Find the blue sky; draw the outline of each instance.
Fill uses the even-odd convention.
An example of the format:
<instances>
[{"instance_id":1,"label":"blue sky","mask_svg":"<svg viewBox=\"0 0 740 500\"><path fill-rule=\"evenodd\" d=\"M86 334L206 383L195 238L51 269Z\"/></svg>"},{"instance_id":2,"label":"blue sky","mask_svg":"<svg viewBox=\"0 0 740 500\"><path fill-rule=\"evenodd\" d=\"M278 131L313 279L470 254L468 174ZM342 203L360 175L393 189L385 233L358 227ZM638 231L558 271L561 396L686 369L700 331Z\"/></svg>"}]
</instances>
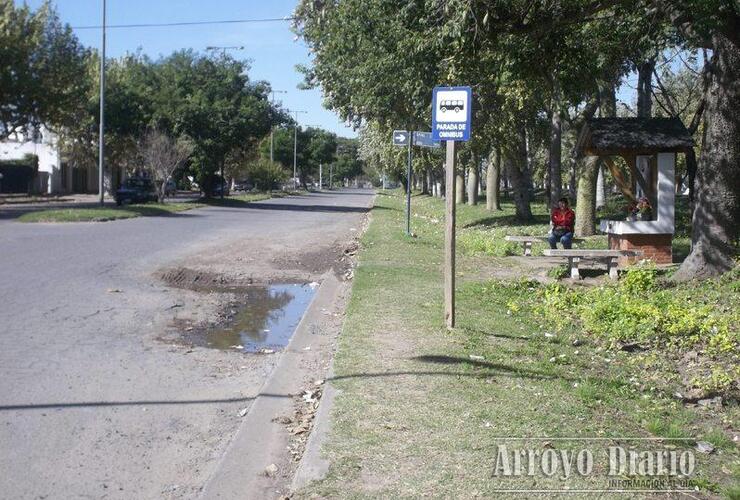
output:
<instances>
[{"instance_id":1,"label":"blue sky","mask_svg":"<svg viewBox=\"0 0 740 500\"><path fill-rule=\"evenodd\" d=\"M275 94L276 101L281 100L286 108L308 111L298 115L299 122L306 126L319 126L343 136L354 137L355 133L343 124L334 113L323 108L320 90L299 90L297 86L303 78L295 69L295 64L309 64L308 51L302 41L296 41L290 29L290 22L282 22L126 29L108 29L107 34L107 56L115 57L139 49L153 58L187 47L204 53L207 46L244 46L245 50L229 52L235 57L251 61L250 79L269 81L275 90L287 90L287 94ZM296 0L258 1L254 0L107 0L107 24L122 24L156 23L269 18L281 18L292 15ZM54 0L62 21L72 26L101 25L102 0ZM83 44L98 48L100 44L100 30L76 30L77 35ZM43 0L26 0L32 8L38 7Z\"/></svg>"}]
</instances>

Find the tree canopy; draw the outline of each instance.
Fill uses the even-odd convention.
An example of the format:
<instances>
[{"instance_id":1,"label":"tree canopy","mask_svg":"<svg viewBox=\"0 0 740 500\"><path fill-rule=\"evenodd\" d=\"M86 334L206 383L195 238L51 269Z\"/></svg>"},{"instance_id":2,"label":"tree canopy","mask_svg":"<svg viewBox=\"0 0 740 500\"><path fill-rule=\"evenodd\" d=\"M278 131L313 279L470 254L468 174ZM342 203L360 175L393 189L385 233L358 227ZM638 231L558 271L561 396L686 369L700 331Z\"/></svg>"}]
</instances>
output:
<instances>
[{"instance_id":1,"label":"tree canopy","mask_svg":"<svg viewBox=\"0 0 740 500\"><path fill-rule=\"evenodd\" d=\"M697 198L692 253L684 267L691 276L713 274L731 268L737 245L738 188L729 171L738 167L738 148L726 145L739 143L737 79L739 18L733 0L638 0L634 1L566 0L550 1L504 0L493 2L482 0L416 0L400 4L389 0L344 0L337 2L302 0L296 10L295 32L307 42L313 57L311 66L302 68L307 86L320 86L324 92L326 105L360 128L360 156L380 170L401 173L399 152L388 146L392 129L429 127L431 88L437 85L471 85L475 95L473 140L460 152L474 174L480 167L482 158L501 150L505 174L520 218L530 217L529 202L536 184L556 198L566 179L572 195L579 192L578 227L593 233L597 162L575 162L569 150L581 125L592 116L616 116L614 92L632 70L640 69L641 82L650 82L656 58L667 49L707 48L711 53L702 100L707 102L703 120L716 134L706 133L698 177L705 173ZM433 160L414 162L418 176L439 175L439 167ZM652 102L649 84L640 95L643 104ZM707 223L714 227L715 238L706 232Z\"/></svg>"}]
</instances>

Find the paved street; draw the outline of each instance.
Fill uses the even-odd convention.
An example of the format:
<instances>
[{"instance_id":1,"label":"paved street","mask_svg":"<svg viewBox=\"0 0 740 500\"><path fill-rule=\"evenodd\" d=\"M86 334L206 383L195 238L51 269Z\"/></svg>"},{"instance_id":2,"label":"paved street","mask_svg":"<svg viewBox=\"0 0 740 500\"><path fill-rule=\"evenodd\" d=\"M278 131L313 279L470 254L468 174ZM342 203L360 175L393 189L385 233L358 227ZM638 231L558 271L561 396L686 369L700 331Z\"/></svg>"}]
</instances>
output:
<instances>
[{"instance_id":1,"label":"paved street","mask_svg":"<svg viewBox=\"0 0 740 500\"><path fill-rule=\"evenodd\" d=\"M370 191L345 190L269 200L244 207L210 207L165 217L147 217L106 223L22 224L7 218L0 219L0 490L5 498L113 497L118 498L192 497L197 494L240 423L239 410L248 406L276 362L274 356L259 356L197 348L193 350L161 339L172 333L173 317L205 320L220 307L218 295L171 288L156 277L158 270L180 267L263 280L277 277L314 279L331 264L316 255L329 255L336 242L347 240L359 231L362 218L373 197Z\"/></svg>"}]
</instances>

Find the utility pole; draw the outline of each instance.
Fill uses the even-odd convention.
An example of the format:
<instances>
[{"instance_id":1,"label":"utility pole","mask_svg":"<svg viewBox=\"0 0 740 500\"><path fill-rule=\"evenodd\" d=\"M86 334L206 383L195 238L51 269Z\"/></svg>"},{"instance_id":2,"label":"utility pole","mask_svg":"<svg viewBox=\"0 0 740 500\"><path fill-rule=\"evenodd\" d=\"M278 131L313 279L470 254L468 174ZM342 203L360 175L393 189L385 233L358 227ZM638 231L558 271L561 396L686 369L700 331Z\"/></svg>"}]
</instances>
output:
<instances>
[{"instance_id":1,"label":"utility pole","mask_svg":"<svg viewBox=\"0 0 740 500\"><path fill-rule=\"evenodd\" d=\"M270 144L270 161L274 163L274 125L275 124L271 123ZM274 110L274 95L277 93L287 93L287 91L281 90L271 90L271 104Z\"/></svg>"},{"instance_id":2,"label":"utility pole","mask_svg":"<svg viewBox=\"0 0 740 500\"><path fill-rule=\"evenodd\" d=\"M321 162L319 165L319 190L322 190L323 186L322 179L322 168L323 166Z\"/></svg>"},{"instance_id":3,"label":"utility pole","mask_svg":"<svg viewBox=\"0 0 740 500\"><path fill-rule=\"evenodd\" d=\"M294 110L290 112L295 113L294 140L294 154L293 169L294 189L298 189L297 172L297 140L298 118L298 113L307 113L307 111L299 110Z\"/></svg>"},{"instance_id":4,"label":"utility pole","mask_svg":"<svg viewBox=\"0 0 740 500\"><path fill-rule=\"evenodd\" d=\"M333 164L330 164L330 175L329 188L330 190L333 189Z\"/></svg>"},{"instance_id":5,"label":"utility pole","mask_svg":"<svg viewBox=\"0 0 740 500\"><path fill-rule=\"evenodd\" d=\"M106 48L106 0L103 0L102 21L102 36L100 66L100 97L99 140L99 160L98 171L99 202L101 206L104 205L104 119L105 97L105 70Z\"/></svg>"}]
</instances>

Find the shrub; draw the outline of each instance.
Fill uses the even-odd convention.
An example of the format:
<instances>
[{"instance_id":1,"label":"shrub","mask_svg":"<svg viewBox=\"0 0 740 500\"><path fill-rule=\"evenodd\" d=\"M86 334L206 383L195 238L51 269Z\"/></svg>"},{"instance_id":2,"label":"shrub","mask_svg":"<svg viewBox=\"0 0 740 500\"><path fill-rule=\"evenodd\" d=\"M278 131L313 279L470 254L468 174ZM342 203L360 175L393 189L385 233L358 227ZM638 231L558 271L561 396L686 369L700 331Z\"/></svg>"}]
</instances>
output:
<instances>
[{"instance_id":1,"label":"shrub","mask_svg":"<svg viewBox=\"0 0 740 500\"><path fill-rule=\"evenodd\" d=\"M654 268L637 267L627 271L625 278L616 286L610 285L583 291L577 291L558 284L548 286L538 292L534 311L556 328L560 330L578 325L591 334L606 341L613 346L623 343L638 342L646 346L655 345L687 349L702 343L709 355L732 354L740 345L740 332L731 326L731 319L710 305L693 303L686 297L658 287Z\"/></svg>"},{"instance_id":2,"label":"shrub","mask_svg":"<svg viewBox=\"0 0 740 500\"><path fill-rule=\"evenodd\" d=\"M643 294L656 289L656 280L657 272L655 268L650 265L643 264L629 269L625 276L620 283L623 289L630 293L637 294Z\"/></svg>"},{"instance_id":3,"label":"shrub","mask_svg":"<svg viewBox=\"0 0 740 500\"><path fill-rule=\"evenodd\" d=\"M552 278L558 280L569 276L569 271L568 266L564 265L558 265L548 270L547 275Z\"/></svg>"},{"instance_id":4,"label":"shrub","mask_svg":"<svg viewBox=\"0 0 740 500\"><path fill-rule=\"evenodd\" d=\"M278 163L267 160L260 160L248 166L248 174L257 189L263 191L268 191L279 188L281 183L285 181L288 177L287 173L282 166Z\"/></svg>"}]
</instances>

